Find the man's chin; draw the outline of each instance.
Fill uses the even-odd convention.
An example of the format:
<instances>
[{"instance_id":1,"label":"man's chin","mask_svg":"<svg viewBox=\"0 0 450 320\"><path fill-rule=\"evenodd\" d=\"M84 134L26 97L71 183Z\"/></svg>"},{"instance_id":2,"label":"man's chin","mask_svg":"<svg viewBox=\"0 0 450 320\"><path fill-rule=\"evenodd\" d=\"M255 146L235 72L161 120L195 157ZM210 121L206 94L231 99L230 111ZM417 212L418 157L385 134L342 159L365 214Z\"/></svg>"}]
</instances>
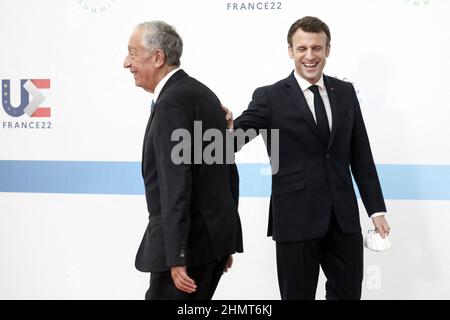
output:
<instances>
[{"instance_id":1,"label":"man's chin","mask_svg":"<svg viewBox=\"0 0 450 320\"><path fill-rule=\"evenodd\" d=\"M318 72L305 72L304 75L305 80L313 84L317 82L320 77L320 73Z\"/></svg>"}]
</instances>

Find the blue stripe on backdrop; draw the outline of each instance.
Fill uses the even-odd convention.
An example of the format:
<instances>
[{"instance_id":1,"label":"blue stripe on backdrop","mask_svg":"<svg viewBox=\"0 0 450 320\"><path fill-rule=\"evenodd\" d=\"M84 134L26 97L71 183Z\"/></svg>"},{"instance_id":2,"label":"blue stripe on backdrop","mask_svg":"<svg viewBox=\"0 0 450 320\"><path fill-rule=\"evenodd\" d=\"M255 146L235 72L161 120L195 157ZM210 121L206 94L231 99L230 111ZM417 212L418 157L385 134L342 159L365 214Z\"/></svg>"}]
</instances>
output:
<instances>
[{"instance_id":1,"label":"blue stripe on backdrop","mask_svg":"<svg viewBox=\"0 0 450 320\"><path fill-rule=\"evenodd\" d=\"M132 195L140 195L144 194L140 162L103 162L81 161L10 161L0 160L0 192L37 193L107 194ZM450 165L378 165L377 167L386 199L419 200L450 200ZM268 197L270 193L270 178L268 165L262 164L239 164L241 197Z\"/></svg>"},{"instance_id":2,"label":"blue stripe on backdrop","mask_svg":"<svg viewBox=\"0 0 450 320\"><path fill-rule=\"evenodd\" d=\"M142 185L141 170L140 162L113 162L57 161L0 161L0 192L22 192L45 193L64 193L87 194L143 194L144 190Z\"/></svg>"}]
</instances>

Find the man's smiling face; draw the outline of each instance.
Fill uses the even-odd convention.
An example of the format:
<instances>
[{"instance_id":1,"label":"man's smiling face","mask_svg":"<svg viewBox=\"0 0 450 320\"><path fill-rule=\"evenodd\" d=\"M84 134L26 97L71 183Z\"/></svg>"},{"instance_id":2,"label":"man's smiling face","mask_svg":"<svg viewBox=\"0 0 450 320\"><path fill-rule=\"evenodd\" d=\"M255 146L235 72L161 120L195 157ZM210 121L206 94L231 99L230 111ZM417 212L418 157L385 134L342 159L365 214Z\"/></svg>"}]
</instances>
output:
<instances>
[{"instance_id":1,"label":"man's smiling face","mask_svg":"<svg viewBox=\"0 0 450 320\"><path fill-rule=\"evenodd\" d=\"M322 75L323 70L325 66L327 57L329 56L330 48L327 44L327 36L325 32L316 33L306 32L300 28L292 35L292 45L288 48L290 57L294 60L296 72L303 78L313 85L319 80Z\"/></svg>"}]
</instances>

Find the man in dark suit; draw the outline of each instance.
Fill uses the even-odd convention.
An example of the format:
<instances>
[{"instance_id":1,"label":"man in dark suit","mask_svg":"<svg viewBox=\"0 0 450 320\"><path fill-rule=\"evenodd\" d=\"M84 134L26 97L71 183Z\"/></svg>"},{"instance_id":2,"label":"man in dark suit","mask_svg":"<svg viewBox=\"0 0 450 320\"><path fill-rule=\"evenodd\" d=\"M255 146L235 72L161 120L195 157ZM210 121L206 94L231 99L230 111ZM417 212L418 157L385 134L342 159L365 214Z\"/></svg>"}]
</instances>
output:
<instances>
[{"instance_id":1,"label":"man in dark suit","mask_svg":"<svg viewBox=\"0 0 450 320\"><path fill-rule=\"evenodd\" d=\"M389 226L384 216L386 209L359 103L352 84L324 75L323 69L330 50L330 32L328 26L317 17L305 17L293 23L288 34L288 51L295 64L295 71L288 77L274 84L256 89L247 110L234 121L234 127L244 129L279 129L279 171L273 174L268 234L276 241L277 264L279 285L282 299L314 299L316 291L320 265L327 277L326 299L360 299L363 274L363 244L356 196L353 188L350 167L357 184L368 215L372 218L375 228L384 238L389 232ZM271 139L266 143L268 152L271 157Z\"/></svg>"},{"instance_id":2,"label":"man in dark suit","mask_svg":"<svg viewBox=\"0 0 450 320\"><path fill-rule=\"evenodd\" d=\"M194 141L189 141L182 155L173 152L179 144L173 135L177 130L194 136L195 121L201 121L202 135L205 130L214 129L225 136L226 126L220 102L213 92L203 84L192 78L179 68L183 42L172 26L160 21L153 21L138 25L129 40L128 53L124 63L124 68L129 68L134 77L136 85L154 94L151 114L144 137L142 167L149 218L149 222L136 257L136 269L145 272L151 272L150 286L145 299L211 299L222 274L231 266L233 253L242 251L242 238L240 221L237 210L238 196L238 176L235 164L227 165L223 160L207 165L203 159L194 162L194 153L199 151ZM199 147L202 156L205 145L204 141Z\"/></svg>"}]
</instances>

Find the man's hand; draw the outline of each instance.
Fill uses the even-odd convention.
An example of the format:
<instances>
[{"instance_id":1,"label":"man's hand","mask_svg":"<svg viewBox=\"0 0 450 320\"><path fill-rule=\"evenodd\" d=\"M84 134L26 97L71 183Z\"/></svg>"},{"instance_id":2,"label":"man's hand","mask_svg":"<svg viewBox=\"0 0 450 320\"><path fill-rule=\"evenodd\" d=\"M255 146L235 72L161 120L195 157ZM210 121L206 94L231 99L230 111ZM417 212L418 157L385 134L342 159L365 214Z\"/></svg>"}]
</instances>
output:
<instances>
[{"instance_id":1,"label":"man's hand","mask_svg":"<svg viewBox=\"0 0 450 320\"><path fill-rule=\"evenodd\" d=\"M226 107L222 105L222 108L225 113L225 118L227 123L227 127L228 129L232 129L234 126L234 121L232 112Z\"/></svg>"},{"instance_id":2,"label":"man's hand","mask_svg":"<svg viewBox=\"0 0 450 320\"><path fill-rule=\"evenodd\" d=\"M228 258L223 271L226 272L231 268L233 263L233 258L231 254Z\"/></svg>"},{"instance_id":3,"label":"man's hand","mask_svg":"<svg viewBox=\"0 0 450 320\"><path fill-rule=\"evenodd\" d=\"M389 235L390 229L390 228L385 217L386 216L380 216L372 218L372 221L375 227L377 232L380 234L383 239L387 236Z\"/></svg>"},{"instance_id":4,"label":"man's hand","mask_svg":"<svg viewBox=\"0 0 450 320\"><path fill-rule=\"evenodd\" d=\"M192 293L195 292L197 287L194 280L190 278L187 274L186 270L186 266L174 266L176 267L171 267L171 276L175 285L178 290L188 293Z\"/></svg>"}]
</instances>

